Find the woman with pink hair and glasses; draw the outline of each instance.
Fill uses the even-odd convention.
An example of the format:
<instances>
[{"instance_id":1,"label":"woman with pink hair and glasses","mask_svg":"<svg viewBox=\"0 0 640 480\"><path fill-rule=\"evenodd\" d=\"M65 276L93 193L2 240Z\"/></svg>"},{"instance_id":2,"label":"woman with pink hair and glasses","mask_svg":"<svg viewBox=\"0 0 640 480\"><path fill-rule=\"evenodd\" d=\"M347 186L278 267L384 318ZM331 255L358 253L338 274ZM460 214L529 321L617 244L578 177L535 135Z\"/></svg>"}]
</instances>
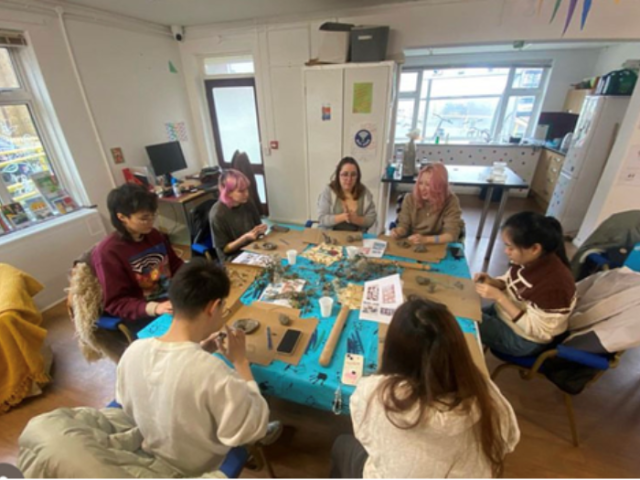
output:
<instances>
[{"instance_id":1,"label":"woman with pink hair and glasses","mask_svg":"<svg viewBox=\"0 0 640 480\"><path fill-rule=\"evenodd\" d=\"M209 219L213 243L218 257L221 262L231 259L240 253L241 248L258 239L258 237L266 232L268 226L262 223L259 212L253 202L249 201L250 197L249 191L250 181L244 174L237 170L229 169L223 172L219 180L219 188L220 196L218 201L213 206L209 214Z\"/></svg>"},{"instance_id":2,"label":"woman with pink hair and glasses","mask_svg":"<svg viewBox=\"0 0 640 480\"><path fill-rule=\"evenodd\" d=\"M460 205L457 196L449 190L447 167L440 163L427 164L420 170L413 192L405 196L398 219L398 226L390 231L394 238L403 238L408 237L408 241L413 244L434 244L454 242L458 240L464 227Z\"/></svg>"}]
</instances>

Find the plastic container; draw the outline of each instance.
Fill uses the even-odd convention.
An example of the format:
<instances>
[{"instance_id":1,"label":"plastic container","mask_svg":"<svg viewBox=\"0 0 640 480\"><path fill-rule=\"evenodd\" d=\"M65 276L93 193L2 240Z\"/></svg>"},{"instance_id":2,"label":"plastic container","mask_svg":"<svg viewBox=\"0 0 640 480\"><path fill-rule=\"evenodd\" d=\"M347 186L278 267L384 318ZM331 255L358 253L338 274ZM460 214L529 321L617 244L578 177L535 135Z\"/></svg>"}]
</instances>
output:
<instances>
[{"instance_id":1,"label":"plastic container","mask_svg":"<svg viewBox=\"0 0 640 480\"><path fill-rule=\"evenodd\" d=\"M297 251L293 249L286 251L287 258L289 265L294 265L296 264L297 256Z\"/></svg>"},{"instance_id":2,"label":"plastic container","mask_svg":"<svg viewBox=\"0 0 640 480\"><path fill-rule=\"evenodd\" d=\"M332 309L333 305L333 299L330 297L322 297L319 299L319 303L321 312L321 316L324 318L331 316Z\"/></svg>"},{"instance_id":3,"label":"plastic container","mask_svg":"<svg viewBox=\"0 0 640 480\"><path fill-rule=\"evenodd\" d=\"M181 196L181 193L179 184L177 180L178 179L172 178L171 183L174 196L177 197Z\"/></svg>"}]
</instances>

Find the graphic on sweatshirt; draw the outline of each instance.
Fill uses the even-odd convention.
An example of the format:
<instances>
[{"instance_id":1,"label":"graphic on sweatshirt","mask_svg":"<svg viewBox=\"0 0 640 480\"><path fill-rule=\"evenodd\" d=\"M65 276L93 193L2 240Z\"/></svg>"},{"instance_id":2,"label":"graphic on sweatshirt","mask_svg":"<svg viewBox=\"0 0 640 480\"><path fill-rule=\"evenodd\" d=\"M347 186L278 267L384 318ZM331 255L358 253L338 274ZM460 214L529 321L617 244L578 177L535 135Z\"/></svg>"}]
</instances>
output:
<instances>
[{"instance_id":1,"label":"graphic on sweatshirt","mask_svg":"<svg viewBox=\"0 0 640 480\"><path fill-rule=\"evenodd\" d=\"M171 276L168 254L165 245L161 243L150 248L129 258L129 262L138 284L142 290L144 296L147 301L154 301L166 297Z\"/></svg>"}]
</instances>

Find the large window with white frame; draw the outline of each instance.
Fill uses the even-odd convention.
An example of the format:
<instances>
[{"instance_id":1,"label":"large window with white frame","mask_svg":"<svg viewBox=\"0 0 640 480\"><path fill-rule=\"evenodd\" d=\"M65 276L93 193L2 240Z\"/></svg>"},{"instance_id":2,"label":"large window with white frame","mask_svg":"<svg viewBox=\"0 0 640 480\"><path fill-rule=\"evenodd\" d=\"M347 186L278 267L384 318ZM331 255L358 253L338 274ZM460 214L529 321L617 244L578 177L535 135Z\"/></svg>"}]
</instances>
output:
<instances>
[{"instance_id":1,"label":"large window with white frame","mask_svg":"<svg viewBox=\"0 0 640 480\"><path fill-rule=\"evenodd\" d=\"M0 47L0 235L25 228L36 223L77 210L77 204L69 194L55 171L51 156L51 150L44 134L37 99L27 80L26 67L20 49L25 48L23 40L14 44L4 42ZM14 40L22 37L16 36Z\"/></svg>"},{"instance_id":2,"label":"large window with white frame","mask_svg":"<svg viewBox=\"0 0 640 480\"><path fill-rule=\"evenodd\" d=\"M419 130L422 143L444 142L457 143L483 143L509 141L509 137L521 137L532 136L535 120L541 106L549 70L547 65L513 66L407 69L401 74L395 134L397 142L405 142L407 133L415 129Z\"/></svg>"}]
</instances>

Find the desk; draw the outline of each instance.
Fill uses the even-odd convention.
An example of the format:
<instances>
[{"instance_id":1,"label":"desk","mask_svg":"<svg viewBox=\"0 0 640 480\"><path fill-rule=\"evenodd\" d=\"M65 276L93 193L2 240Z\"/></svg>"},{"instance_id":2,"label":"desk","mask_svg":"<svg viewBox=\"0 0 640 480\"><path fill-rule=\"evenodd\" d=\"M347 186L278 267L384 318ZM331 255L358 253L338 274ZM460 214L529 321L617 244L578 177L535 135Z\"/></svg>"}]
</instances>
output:
<instances>
[{"instance_id":1,"label":"desk","mask_svg":"<svg viewBox=\"0 0 640 480\"><path fill-rule=\"evenodd\" d=\"M200 204L208 200L217 200L218 196L217 191L209 191L199 190L192 193L185 193L178 197L173 196L169 197L159 197L158 206L159 221L158 228L161 231L169 235L170 242L175 245L191 246L191 233L190 229L191 221L191 211ZM200 182L188 181L182 184L187 187L197 187Z\"/></svg>"},{"instance_id":2,"label":"desk","mask_svg":"<svg viewBox=\"0 0 640 480\"><path fill-rule=\"evenodd\" d=\"M362 354L365 358L364 367L364 375L373 374L378 368L378 323L359 320L359 310L351 310L329 367L321 367L318 362L321 352L339 312L340 307L335 301L331 318L321 318L317 301L321 293L316 287L317 296L312 301L313 308L301 317L315 317L319 319L318 325L298 365L294 366L275 360L268 366L252 365L252 371L262 393L320 409L332 411L336 397L341 398L341 407L336 413L349 414L349 399L354 390L352 386L342 385L340 381L344 359L346 353ZM447 257L436 266L440 272L463 278L470 278L467 262L463 259L455 261L449 252ZM299 256L296 265L290 268L307 280L305 290L321 285L320 278L309 268L317 265ZM138 334L141 339L162 335L168 330L172 318L167 315L158 318ZM476 342L478 338L477 324L469 319L456 317L462 331L476 336L471 341ZM251 304L257 297L254 283L247 290L240 300L246 304ZM330 268L325 281L329 283L337 272L344 271L345 265L341 262L336 262ZM472 346L476 348L483 364L481 368L485 368L481 347L477 344Z\"/></svg>"},{"instance_id":3,"label":"desk","mask_svg":"<svg viewBox=\"0 0 640 480\"><path fill-rule=\"evenodd\" d=\"M488 180L491 173L492 167L486 166L465 166L447 165L450 185L460 186L484 187L488 189L483 208L482 214L476 235L476 239L480 239L482 234L487 214L489 210L494 189L499 188L502 192L501 199L493 225L489 242L485 255L483 269L486 271L500 226L502 218L509 195L510 189L529 188L528 184L508 167L504 168L507 177L504 183L494 183ZM390 188L386 188L386 202L385 209L388 208L392 188L394 184L415 184L415 177L403 177L400 181L383 177L381 181L384 184L390 184Z\"/></svg>"}]
</instances>

